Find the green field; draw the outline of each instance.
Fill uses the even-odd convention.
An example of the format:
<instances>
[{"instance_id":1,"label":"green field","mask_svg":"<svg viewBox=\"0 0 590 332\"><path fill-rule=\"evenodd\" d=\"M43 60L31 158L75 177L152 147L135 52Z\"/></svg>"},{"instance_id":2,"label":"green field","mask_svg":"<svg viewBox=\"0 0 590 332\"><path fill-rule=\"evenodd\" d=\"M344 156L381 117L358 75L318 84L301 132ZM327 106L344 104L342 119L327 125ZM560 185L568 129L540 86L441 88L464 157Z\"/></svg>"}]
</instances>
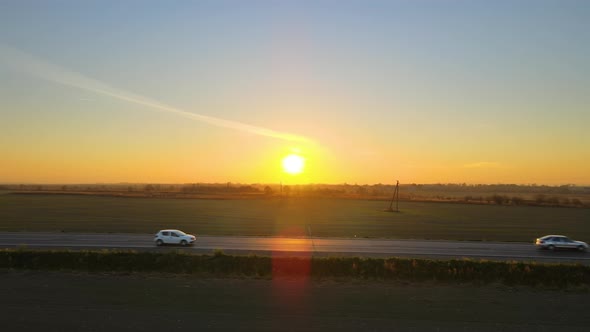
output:
<instances>
[{"instance_id":1,"label":"green field","mask_svg":"<svg viewBox=\"0 0 590 332\"><path fill-rule=\"evenodd\" d=\"M176 275L130 275L51 272L11 271L0 270L0 289L3 305L0 315L0 323L5 331L182 331L438 331L587 331L590 320L587 310L590 300L587 292L553 291L503 286L441 285L413 284L390 282L340 282L285 278L273 279L207 279Z\"/></svg>"},{"instance_id":2,"label":"green field","mask_svg":"<svg viewBox=\"0 0 590 332\"><path fill-rule=\"evenodd\" d=\"M134 198L73 195L39 195L1 194L0 199L0 231L120 232L141 233L152 233L163 228L177 228L200 235L287 236L307 236L307 225L311 226L313 237L353 237L509 241L531 241L541 235L556 233L565 234L579 240L590 241L590 209L576 208L482 205L424 202L400 202L400 213L382 212L388 206L388 202L345 199L311 198L227 200Z\"/></svg>"}]
</instances>

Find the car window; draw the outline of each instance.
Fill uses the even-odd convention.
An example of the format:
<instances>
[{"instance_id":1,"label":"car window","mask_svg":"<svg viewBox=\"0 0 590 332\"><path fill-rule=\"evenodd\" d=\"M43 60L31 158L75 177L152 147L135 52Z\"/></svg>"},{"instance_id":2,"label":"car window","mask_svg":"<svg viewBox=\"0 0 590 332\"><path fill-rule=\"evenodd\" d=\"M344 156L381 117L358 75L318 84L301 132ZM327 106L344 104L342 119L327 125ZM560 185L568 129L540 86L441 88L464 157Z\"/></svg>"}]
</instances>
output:
<instances>
[{"instance_id":1,"label":"car window","mask_svg":"<svg viewBox=\"0 0 590 332\"><path fill-rule=\"evenodd\" d=\"M174 237L179 237L179 235L177 233L173 232L171 232L171 235Z\"/></svg>"},{"instance_id":2,"label":"car window","mask_svg":"<svg viewBox=\"0 0 590 332\"><path fill-rule=\"evenodd\" d=\"M162 232L162 235L165 236L169 236L169 232Z\"/></svg>"}]
</instances>

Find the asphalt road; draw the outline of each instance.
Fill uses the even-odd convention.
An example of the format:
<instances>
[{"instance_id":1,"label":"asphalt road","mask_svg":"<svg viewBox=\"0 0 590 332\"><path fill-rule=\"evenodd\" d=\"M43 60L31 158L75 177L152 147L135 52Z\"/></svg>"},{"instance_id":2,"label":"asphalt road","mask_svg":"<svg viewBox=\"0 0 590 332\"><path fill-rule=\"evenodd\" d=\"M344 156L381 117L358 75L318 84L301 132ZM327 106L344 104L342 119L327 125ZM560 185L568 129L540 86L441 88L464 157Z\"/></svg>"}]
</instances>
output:
<instances>
[{"instance_id":1,"label":"asphalt road","mask_svg":"<svg viewBox=\"0 0 590 332\"><path fill-rule=\"evenodd\" d=\"M457 241L405 240L371 239L309 238L240 237L199 236L194 246L182 248L190 252L201 253L209 253L218 248L229 254L295 255L386 257L391 256L425 258L470 258L494 260L509 260L590 264L590 253L571 251L562 251L552 252L536 249L532 243L475 242ZM175 250L182 247L173 246L155 247L152 234L99 234L0 232L0 247L6 248L24 246L29 248L106 249L112 248L140 250Z\"/></svg>"}]
</instances>

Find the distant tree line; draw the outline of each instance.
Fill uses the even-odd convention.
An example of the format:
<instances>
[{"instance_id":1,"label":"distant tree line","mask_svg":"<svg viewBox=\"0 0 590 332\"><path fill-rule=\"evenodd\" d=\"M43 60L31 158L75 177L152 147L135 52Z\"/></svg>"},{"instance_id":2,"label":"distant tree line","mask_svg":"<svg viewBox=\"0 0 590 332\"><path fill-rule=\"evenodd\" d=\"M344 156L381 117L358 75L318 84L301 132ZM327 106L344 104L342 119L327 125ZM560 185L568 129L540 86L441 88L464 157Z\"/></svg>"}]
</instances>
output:
<instances>
[{"instance_id":1,"label":"distant tree line","mask_svg":"<svg viewBox=\"0 0 590 332\"><path fill-rule=\"evenodd\" d=\"M583 193L590 194L590 187L583 186L567 185L553 186L532 184L530 185L504 184L473 184L471 185L463 183L464 184L416 184L404 185L416 191L437 191L442 192L446 191L481 192L510 192L531 193L554 194L562 194Z\"/></svg>"},{"instance_id":2,"label":"distant tree line","mask_svg":"<svg viewBox=\"0 0 590 332\"><path fill-rule=\"evenodd\" d=\"M130 183L108 184L53 184L49 185L31 184L2 184L0 188L6 190L44 192L56 192L72 194L79 193L94 193L102 195L127 195L137 197L178 197L205 194L259 195L263 197L338 197L347 198L390 199L395 189L395 185L389 184L337 184L333 185L325 184L286 185L278 184L244 184L227 182L223 183L150 184L134 184ZM448 201L475 204L555 206L574 207L590 207L590 187L569 185L556 186L538 185L490 184L469 185L465 184L400 184L399 196L401 200L430 201Z\"/></svg>"},{"instance_id":3,"label":"distant tree line","mask_svg":"<svg viewBox=\"0 0 590 332\"><path fill-rule=\"evenodd\" d=\"M512 196L495 194L490 196L473 196L469 195L464 197L464 202L485 202L489 204L491 203L499 205L526 205L549 206L574 206L581 207L585 205L580 199L576 198L549 196L542 194L536 195L533 200L528 200L520 196Z\"/></svg>"},{"instance_id":4,"label":"distant tree line","mask_svg":"<svg viewBox=\"0 0 590 332\"><path fill-rule=\"evenodd\" d=\"M251 185L232 185L229 183L224 186L206 185L195 184L183 185L180 190L184 193L210 193L215 192L238 193L257 193L261 191L260 189Z\"/></svg>"}]
</instances>

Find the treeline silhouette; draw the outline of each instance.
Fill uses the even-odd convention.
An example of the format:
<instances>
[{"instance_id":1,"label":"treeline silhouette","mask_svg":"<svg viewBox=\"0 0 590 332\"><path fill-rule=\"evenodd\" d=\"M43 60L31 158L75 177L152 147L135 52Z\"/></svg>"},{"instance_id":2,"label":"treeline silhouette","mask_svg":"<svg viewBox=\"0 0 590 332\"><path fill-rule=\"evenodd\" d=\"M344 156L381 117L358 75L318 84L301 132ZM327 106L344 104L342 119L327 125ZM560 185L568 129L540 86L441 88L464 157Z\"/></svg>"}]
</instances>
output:
<instances>
[{"instance_id":1,"label":"treeline silhouette","mask_svg":"<svg viewBox=\"0 0 590 332\"><path fill-rule=\"evenodd\" d=\"M236 197L331 197L390 200L396 186L392 184L313 184L293 185L271 184L246 184L226 182L222 183L149 184L132 184L128 183L108 184L50 184L10 184L0 185L0 190L28 193L87 194L141 197L201 197L209 195ZM399 196L400 200L425 201L442 201L475 204L585 207L590 207L590 187L586 186L567 185L553 186L546 185L488 184L400 184Z\"/></svg>"}]
</instances>

